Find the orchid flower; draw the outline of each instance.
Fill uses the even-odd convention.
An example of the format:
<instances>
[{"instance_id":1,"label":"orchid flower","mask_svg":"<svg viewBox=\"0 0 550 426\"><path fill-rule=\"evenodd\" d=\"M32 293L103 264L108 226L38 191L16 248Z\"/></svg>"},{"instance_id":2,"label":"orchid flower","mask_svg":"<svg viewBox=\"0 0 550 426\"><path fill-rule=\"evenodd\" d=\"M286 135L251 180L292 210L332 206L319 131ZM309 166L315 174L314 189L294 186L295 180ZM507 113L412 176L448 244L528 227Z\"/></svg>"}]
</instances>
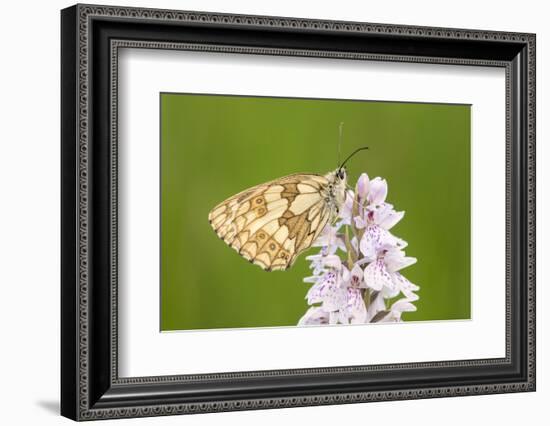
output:
<instances>
[{"instance_id":1,"label":"orchid flower","mask_svg":"<svg viewBox=\"0 0 550 426\"><path fill-rule=\"evenodd\" d=\"M403 312L414 312L416 308L413 303L419 299L416 293L420 288L402 275L400 271L416 262L416 258L406 256L404 249L407 247L407 242L393 235L390 231L404 216L404 211L395 211L393 205L386 202L388 187L386 180L378 177L371 180L365 172L359 177L354 191L348 191L344 205L339 214L339 220L335 225L328 224L312 246L320 247L320 252L305 258L310 262L311 275L302 280L311 285L306 295L309 308L299 321L297 325L357 324L383 322L401 322Z\"/></svg>"}]
</instances>

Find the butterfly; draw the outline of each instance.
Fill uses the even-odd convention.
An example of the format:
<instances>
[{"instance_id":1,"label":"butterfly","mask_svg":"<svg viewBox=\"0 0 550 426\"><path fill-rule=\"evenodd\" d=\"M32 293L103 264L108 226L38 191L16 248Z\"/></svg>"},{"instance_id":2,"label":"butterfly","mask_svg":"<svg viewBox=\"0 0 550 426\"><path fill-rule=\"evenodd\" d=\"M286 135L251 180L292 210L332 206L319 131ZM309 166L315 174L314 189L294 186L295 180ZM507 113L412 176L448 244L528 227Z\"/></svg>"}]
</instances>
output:
<instances>
[{"instance_id":1,"label":"butterfly","mask_svg":"<svg viewBox=\"0 0 550 426\"><path fill-rule=\"evenodd\" d=\"M328 223L332 223L337 217L345 202L347 186L347 175L344 165L354 154L368 147L362 147L353 152L338 168L324 175L312 174L294 174L249 188L231 197L219 204L210 211L208 218L211 225L218 237L252 263L267 271L288 269L302 252L310 248Z\"/></svg>"}]
</instances>

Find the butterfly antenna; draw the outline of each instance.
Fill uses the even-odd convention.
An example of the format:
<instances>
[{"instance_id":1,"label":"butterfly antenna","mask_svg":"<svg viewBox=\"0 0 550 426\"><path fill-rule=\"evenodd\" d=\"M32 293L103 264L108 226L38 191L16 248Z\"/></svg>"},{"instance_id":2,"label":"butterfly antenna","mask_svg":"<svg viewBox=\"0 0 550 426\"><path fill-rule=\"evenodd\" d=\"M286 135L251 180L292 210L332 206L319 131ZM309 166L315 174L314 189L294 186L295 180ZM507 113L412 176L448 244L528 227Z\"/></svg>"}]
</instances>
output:
<instances>
[{"instance_id":1,"label":"butterfly antenna","mask_svg":"<svg viewBox=\"0 0 550 426\"><path fill-rule=\"evenodd\" d=\"M354 155L363 150L365 150L370 149L366 146L357 149L350 154L342 163L339 167L339 169L342 169L345 165Z\"/></svg>"},{"instance_id":2,"label":"butterfly antenna","mask_svg":"<svg viewBox=\"0 0 550 426\"><path fill-rule=\"evenodd\" d=\"M339 137L338 141L337 160L337 167L339 163L340 165L341 153L341 148L343 136L343 130L344 122L340 122L339 127Z\"/></svg>"}]
</instances>

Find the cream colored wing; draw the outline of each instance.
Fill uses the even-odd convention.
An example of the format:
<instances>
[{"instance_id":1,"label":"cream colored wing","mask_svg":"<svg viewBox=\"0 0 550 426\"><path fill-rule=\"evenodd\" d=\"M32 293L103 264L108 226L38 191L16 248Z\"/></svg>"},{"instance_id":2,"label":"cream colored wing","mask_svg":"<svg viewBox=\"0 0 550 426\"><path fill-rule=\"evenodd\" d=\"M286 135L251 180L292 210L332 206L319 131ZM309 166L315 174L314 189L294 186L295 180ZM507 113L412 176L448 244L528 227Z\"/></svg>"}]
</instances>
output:
<instances>
[{"instance_id":1,"label":"cream colored wing","mask_svg":"<svg viewBox=\"0 0 550 426\"><path fill-rule=\"evenodd\" d=\"M322 194L328 183L326 177L310 174L294 174L246 190L222 202L209 213L209 220L217 235L246 259L266 270L284 270L291 266L298 255L311 246L329 220L331 213Z\"/></svg>"}]
</instances>

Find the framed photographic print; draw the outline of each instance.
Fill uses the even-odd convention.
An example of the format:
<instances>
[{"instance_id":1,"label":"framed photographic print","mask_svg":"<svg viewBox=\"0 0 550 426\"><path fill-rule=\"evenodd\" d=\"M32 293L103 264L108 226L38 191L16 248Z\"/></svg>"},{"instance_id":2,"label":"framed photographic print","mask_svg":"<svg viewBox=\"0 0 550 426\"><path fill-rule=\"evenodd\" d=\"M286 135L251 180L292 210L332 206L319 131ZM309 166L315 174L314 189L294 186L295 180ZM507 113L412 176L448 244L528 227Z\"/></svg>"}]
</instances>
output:
<instances>
[{"instance_id":1,"label":"framed photographic print","mask_svg":"<svg viewBox=\"0 0 550 426\"><path fill-rule=\"evenodd\" d=\"M62 87L62 375L61 414L75 420L148 416L527 391L535 391L535 38L533 34L84 5L77 5L61 11Z\"/></svg>"}]
</instances>

